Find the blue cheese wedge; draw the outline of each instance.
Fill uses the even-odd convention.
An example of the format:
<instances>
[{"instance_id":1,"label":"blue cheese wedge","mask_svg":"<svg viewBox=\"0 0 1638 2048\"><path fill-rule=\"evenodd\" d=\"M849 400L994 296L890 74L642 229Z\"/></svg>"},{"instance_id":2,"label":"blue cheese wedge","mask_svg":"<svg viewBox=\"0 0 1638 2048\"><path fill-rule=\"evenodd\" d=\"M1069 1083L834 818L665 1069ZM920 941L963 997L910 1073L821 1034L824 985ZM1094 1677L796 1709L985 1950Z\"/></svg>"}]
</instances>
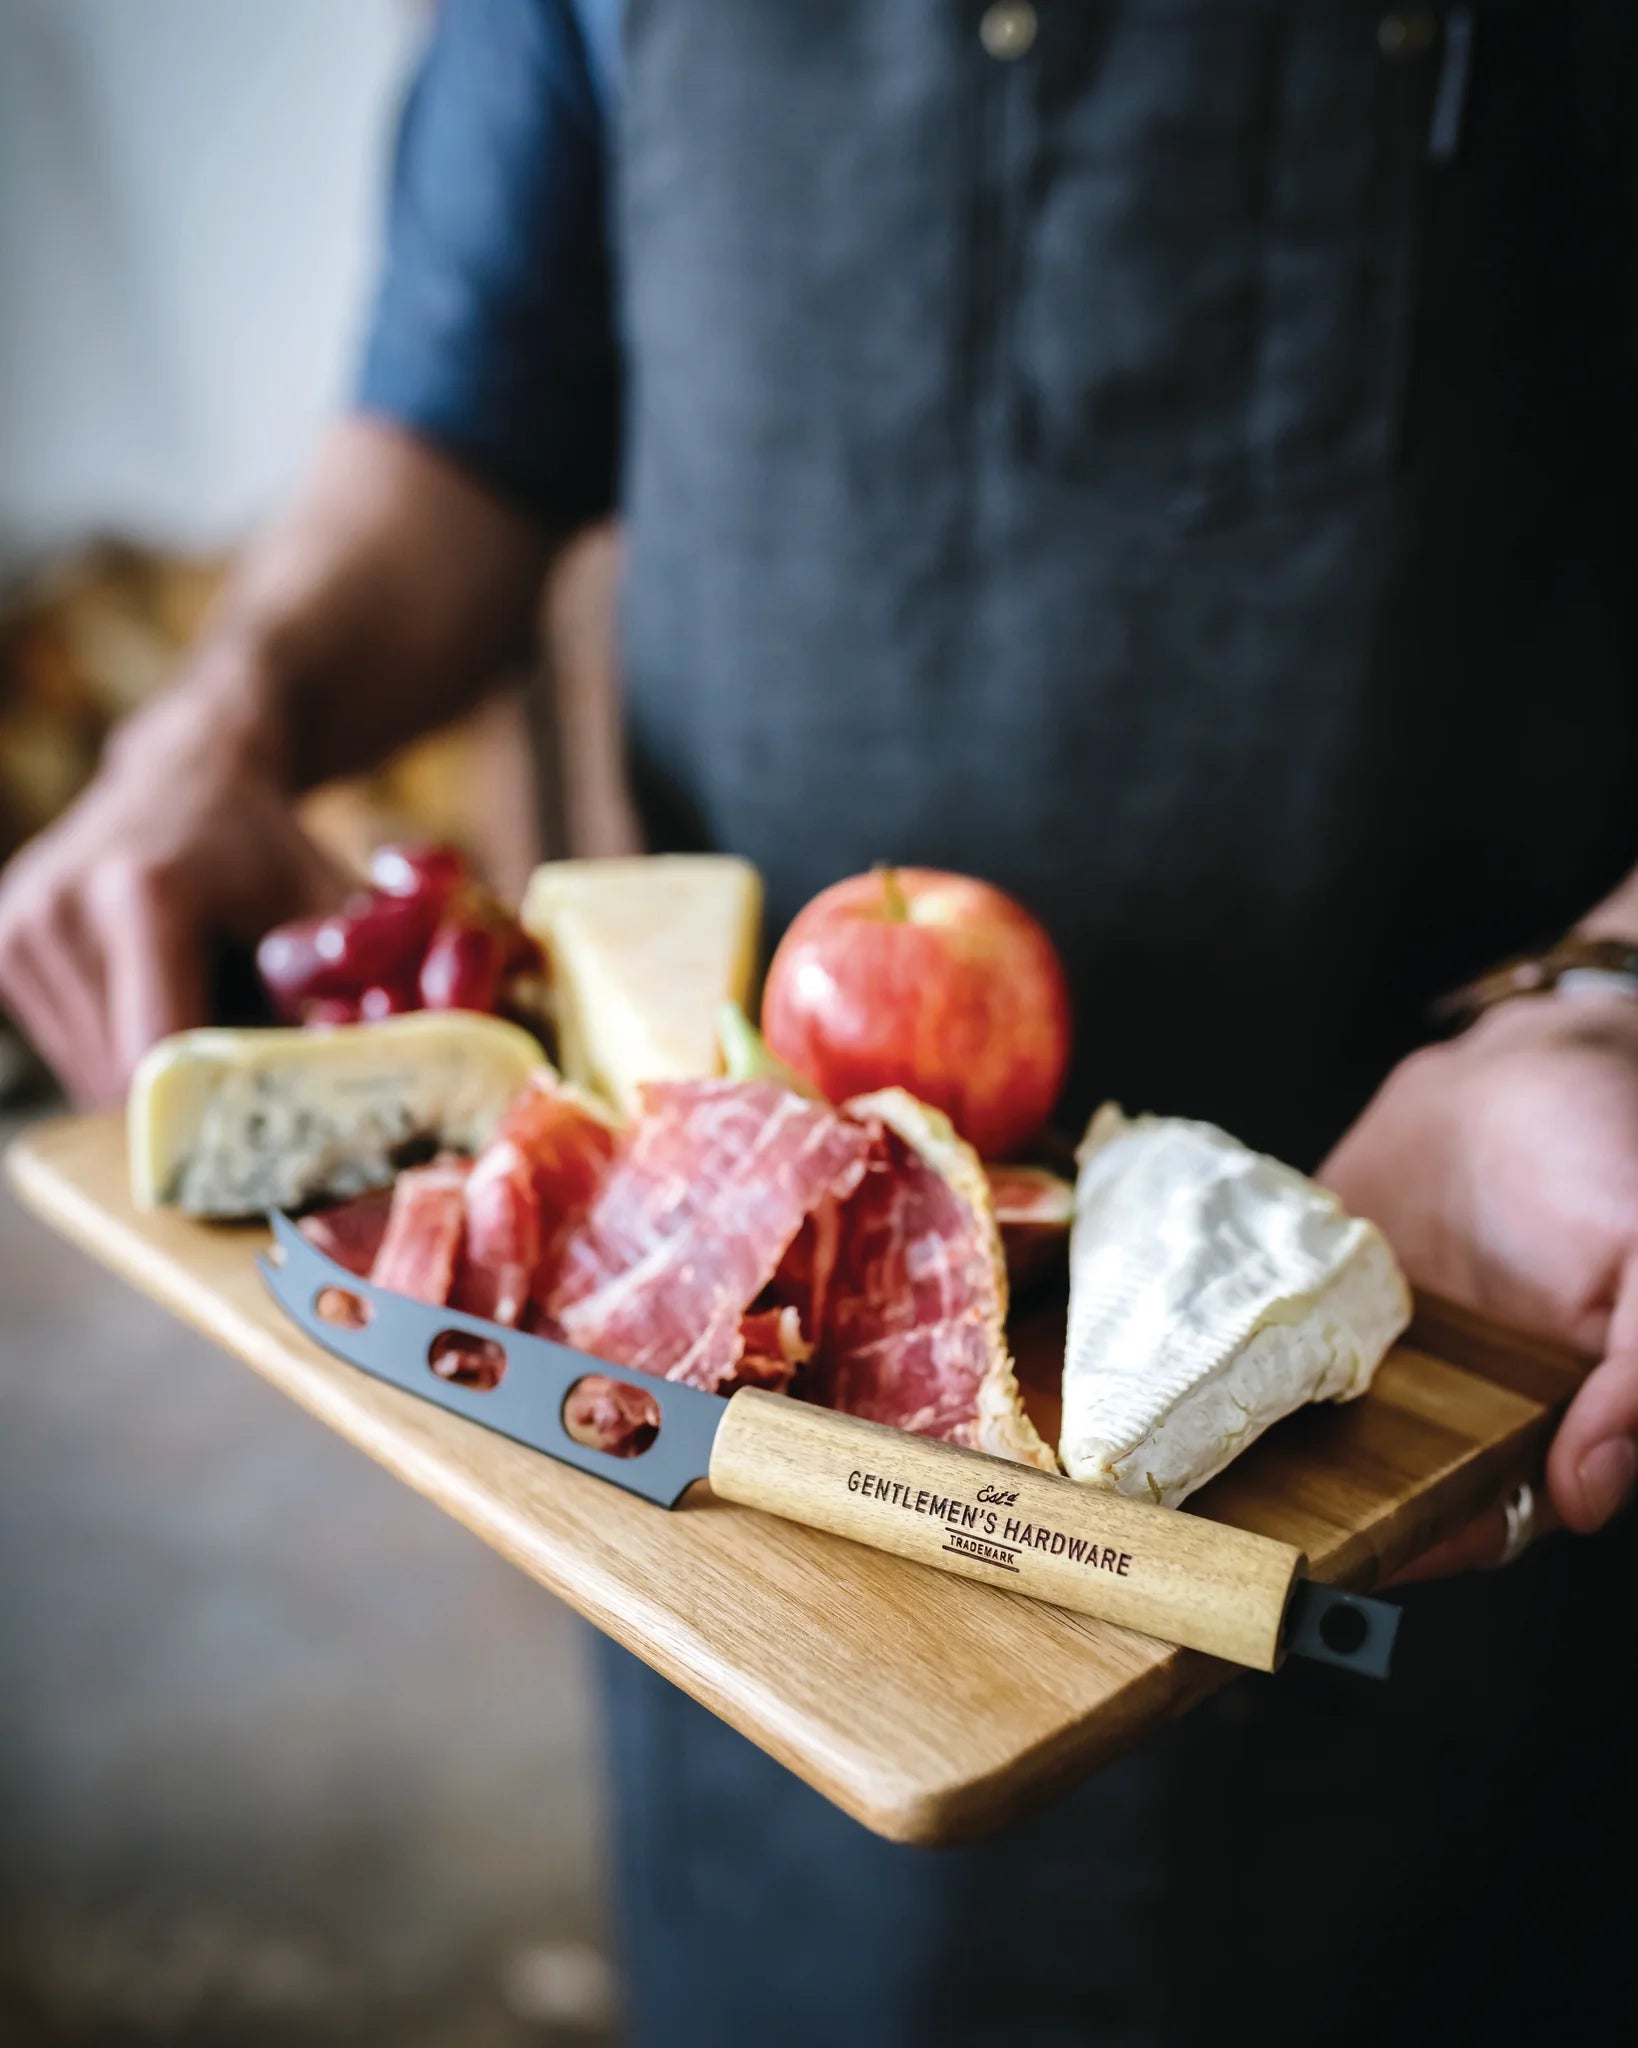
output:
<instances>
[{"instance_id":1,"label":"blue cheese wedge","mask_svg":"<svg viewBox=\"0 0 1638 2048\"><path fill-rule=\"evenodd\" d=\"M133 1198L142 1209L171 1204L201 1217L230 1218L349 1196L389 1182L407 1158L429 1150L474 1151L484 1143L510 1098L546 1060L531 1034L504 1020L466 1012L429 1012L325 1029L199 1029L166 1038L146 1055L134 1075L128 1107L128 1146Z\"/></svg>"},{"instance_id":2,"label":"blue cheese wedge","mask_svg":"<svg viewBox=\"0 0 1638 2048\"><path fill-rule=\"evenodd\" d=\"M1348 1215L1334 1196L1293 1169L1253 1152L1211 1124L1154 1117L1127 1118L1112 1104L1095 1115L1080 1151L1071 1251L1071 1295L1063 1392L1062 1461L1073 1479L1173 1506L1222 1470L1269 1426L1310 1401L1351 1399L1363 1393L1411 1314L1409 1287L1378 1228Z\"/></svg>"}]
</instances>

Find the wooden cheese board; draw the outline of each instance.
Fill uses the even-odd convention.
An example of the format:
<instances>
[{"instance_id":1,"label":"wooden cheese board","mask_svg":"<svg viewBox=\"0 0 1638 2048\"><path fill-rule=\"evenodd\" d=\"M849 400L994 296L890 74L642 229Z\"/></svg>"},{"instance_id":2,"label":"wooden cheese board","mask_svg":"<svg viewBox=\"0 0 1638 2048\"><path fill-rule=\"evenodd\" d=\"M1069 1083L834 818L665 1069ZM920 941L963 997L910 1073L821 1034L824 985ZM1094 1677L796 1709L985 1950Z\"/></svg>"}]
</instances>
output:
<instances>
[{"instance_id":1,"label":"wooden cheese board","mask_svg":"<svg viewBox=\"0 0 1638 2048\"><path fill-rule=\"evenodd\" d=\"M24 1203L86 1251L270 1380L870 1828L896 1841L937 1843L980 1834L1113 1755L1236 1674L1230 1665L694 1492L669 1514L374 1380L320 1350L283 1317L264 1291L254 1263L266 1234L256 1227L212 1227L131 1206L119 1117L68 1117L34 1126L8 1152L9 1175ZM1190 1503L1190 1510L1301 1546L1316 1578L1367 1590L1537 1469L1555 1416L1586 1368L1560 1348L1498 1331L1465 1312L1429 1301L1364 1400L1291 1417ZM1014 1318L1014 1342L1032 1413L1051 1441L1063 1310L1050 1301Z\"/></svg>"}]
</instances>

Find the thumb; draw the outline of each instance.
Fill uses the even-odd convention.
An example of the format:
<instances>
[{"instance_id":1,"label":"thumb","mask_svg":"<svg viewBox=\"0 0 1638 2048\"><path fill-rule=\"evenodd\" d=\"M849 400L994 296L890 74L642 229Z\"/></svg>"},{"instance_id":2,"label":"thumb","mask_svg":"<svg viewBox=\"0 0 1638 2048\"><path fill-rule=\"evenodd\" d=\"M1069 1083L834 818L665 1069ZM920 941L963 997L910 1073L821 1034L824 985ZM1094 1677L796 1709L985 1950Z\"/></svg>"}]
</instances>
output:
<instances>
[{"instance_id":1,"label":"thumb","mask_svg":"<svg viewBox=\"0 0 1638 2048\"><path fill-rule=\"evenodd\" d=\"M1552 1503L1568 1528L1585 1534L1598 1530L1626 1505L1638 1484L1638 1253L1633 1253L1625 1265L1609 1327L1604 1358L1585 1381L1571 1403L1548 1455L1547 1478Z\"/></svg>"}]
</instances>

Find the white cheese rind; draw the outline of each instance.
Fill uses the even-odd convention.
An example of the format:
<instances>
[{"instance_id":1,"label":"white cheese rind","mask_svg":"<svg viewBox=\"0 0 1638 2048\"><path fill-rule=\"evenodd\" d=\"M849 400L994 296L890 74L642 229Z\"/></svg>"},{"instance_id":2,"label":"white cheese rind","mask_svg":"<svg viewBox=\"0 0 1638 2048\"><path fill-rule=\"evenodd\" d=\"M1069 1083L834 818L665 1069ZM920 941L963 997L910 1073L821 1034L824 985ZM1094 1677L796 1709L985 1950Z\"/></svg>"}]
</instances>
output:
<instances>
[{"instance_id":1,"label":"white cheese rind","mask_svg":"<svg viewBox=\"0 0 1638 2048\"><path fill-rule=\"evenodd\" d=\"M1071 1294L1061 1448L1065 1469L1076 1479L1173 1506L1220 1471L1273 1423L1311 1400L1354 1398L1366 1390L1383 1356L1410 1319L1410 1294L1389 1246L1373 1224L1349 1217L1334 1196L1292 1169L1253 1152L1213 1126L1176 1119L1127 1118L1108 1104L1094 1119L1082 1147L1071 1248Z\"/></svg>"},{"instance_id":2,"label":"white cheese rind","mask_svg":"<svg viewBox=\"0 0 1638 2048\"><path fill-rule=\"evenodd\" d=\"M170 1203L199 1216L226 1218L300 1206L321 1196L342 1198L390 1181L409 1147L474 1151L483 1144L511 1097L546 1061L532 1035L503 1020L465 1012L439 1012L313 1031L206 1029L180 1033L152 1049L134 1075L126 1119L133 1198L143 1209Z\"/></svg>"}]
</instances>

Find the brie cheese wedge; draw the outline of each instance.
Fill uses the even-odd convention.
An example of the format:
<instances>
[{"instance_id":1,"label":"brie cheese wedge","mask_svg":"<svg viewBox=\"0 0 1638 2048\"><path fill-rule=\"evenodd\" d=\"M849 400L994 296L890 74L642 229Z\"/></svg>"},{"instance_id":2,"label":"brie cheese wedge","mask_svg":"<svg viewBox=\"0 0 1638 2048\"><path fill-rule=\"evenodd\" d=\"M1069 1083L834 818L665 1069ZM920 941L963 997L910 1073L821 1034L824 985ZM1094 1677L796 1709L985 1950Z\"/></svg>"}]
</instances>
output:
<instances>
[{"instance_id":1,"label":"brie cheese wedge","mask_svg":"<svg viewBox=\"0 0 1638 2048\"><path fill-rule=\"evenodd\" d=\"M1096 1114L1081 1147L1071 1245L1071 1294L1063 1390L1062 1461L1073 1479L1173 1506L1218 1473L1273 1423L1309 1401L1350 1399L1362 1394L1412 1312L1409 1290L1388 1243L1373 1224L1349 1217L1335 1197L1293 1169L1253 1152L1211 1124L1152 1116L1129 1120L1111 1103Z\"/></svg>"}]
</instances>

